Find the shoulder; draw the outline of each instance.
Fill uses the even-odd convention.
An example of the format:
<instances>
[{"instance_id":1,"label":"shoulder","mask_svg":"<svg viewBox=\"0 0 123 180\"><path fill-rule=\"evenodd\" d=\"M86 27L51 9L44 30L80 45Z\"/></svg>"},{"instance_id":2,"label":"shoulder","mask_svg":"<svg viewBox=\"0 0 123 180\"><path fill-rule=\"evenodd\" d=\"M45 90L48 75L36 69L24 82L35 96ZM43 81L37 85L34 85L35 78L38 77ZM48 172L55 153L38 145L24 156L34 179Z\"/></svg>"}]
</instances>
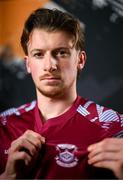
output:
<instances>
[{"instance_id":1,"label":"shoulder","mask_svg":"<svg viewBox=\"0 0 123 180\"><path fill-rule=\"evenodd\" d=\"M123 114L119 114L118 112L114 110L103 106L98 104L93 101L87 100L86 98L86 100L82 98L81 97L81 102L77 110L80 113L86 117L86 119L100 126L105 129L109 129L113 124L119 124L121 128L122 126L123 128Z\"/></svg>"},{"instance_id":2,"label":"shoulder","mask_svg":"<svg viewBox=\"0 0 123 180\"><path fill-rule=\"evenodd\" d=\"M26 114L26 115L29 114L27 115L31 114L34 109L36 105L36 101L35 100L31 102L20 106L16 108L14 107L6 110L0 113L0 123L3 125L5 125L9 119L13 118L14 119L22 117Z\"/></svg>"}]
</instances>

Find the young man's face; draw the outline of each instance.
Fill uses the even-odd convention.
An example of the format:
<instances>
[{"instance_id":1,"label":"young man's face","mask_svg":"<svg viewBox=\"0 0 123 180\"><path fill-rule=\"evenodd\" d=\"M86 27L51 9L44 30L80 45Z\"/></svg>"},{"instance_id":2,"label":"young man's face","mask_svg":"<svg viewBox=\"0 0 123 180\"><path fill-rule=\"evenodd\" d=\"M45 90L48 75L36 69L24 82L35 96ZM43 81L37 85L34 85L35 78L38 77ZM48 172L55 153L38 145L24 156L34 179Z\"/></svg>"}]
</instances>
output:
<instances>
[{"instance_id":1,"label":"young man's face","mask_svg":"<svg viewBox=\"0 0 123 180\"><path fill-rule=\"evenodd\" d=\"M37 92L40 93L45 96L53 98L54 97L58 97L74 91L76 91L76 85L77 71L82 69L84 65L85 61L85 52L83 51L81 52L76 50L73 46L73 38L68 34L62 31L52 32L48 32L44 30L40 29L33 29L35 30L31 33L30 38L28 44L28 56L24 57L26 58L26 63L28 72L31 73L33 79L36 87Z\"/></svg>"}]
</instances>

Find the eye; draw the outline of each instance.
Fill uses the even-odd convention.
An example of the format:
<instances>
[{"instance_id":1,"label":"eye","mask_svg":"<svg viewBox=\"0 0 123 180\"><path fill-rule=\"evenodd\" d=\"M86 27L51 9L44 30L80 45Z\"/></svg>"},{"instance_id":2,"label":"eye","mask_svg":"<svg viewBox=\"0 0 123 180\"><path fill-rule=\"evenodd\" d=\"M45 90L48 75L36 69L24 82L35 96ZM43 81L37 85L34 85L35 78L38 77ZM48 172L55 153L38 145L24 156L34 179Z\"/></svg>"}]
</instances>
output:
<instances>
[{"instance_id":1,"label":"eye","mask_svg":"<svg viewBox=\"0 0 123 180\"><path fill-rule=\"evenodd\" d=\"M59 49L61 50L57 50L55 53L55 56L59 58L65 58L69 56L70 54L70 52L68 50L64 49Z\"/></svg>"},{"instance_id":2,"label":"eye","mask_svg":"<svg viewBox=\"0 0 123 180\"><path fill-rule=\"evenodd\" d=\"M34 57L38 59L43 58L43 53L39 52L37 52L33 54L33 58Z\"/></svg>"}]
</instances>

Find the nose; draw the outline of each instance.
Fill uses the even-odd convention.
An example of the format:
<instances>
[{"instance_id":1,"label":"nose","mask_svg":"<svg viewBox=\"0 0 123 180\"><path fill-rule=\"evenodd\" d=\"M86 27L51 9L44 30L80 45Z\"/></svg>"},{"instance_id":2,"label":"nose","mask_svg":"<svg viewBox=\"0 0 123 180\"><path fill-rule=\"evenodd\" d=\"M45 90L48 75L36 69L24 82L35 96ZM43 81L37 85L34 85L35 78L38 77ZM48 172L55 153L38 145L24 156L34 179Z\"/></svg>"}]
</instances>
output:
<instances>
[{"instance_id":1,"label":"nose","mask_svg":"<svg viewBox=\"0 0 123 180\"><path fill-rule=\"evenodd\" d=\"M48 53L48 54L45 55L44 64L44 71L48 71L51 72L57 70L57 61L52 55Z\"/></svg>"}]
</instances>

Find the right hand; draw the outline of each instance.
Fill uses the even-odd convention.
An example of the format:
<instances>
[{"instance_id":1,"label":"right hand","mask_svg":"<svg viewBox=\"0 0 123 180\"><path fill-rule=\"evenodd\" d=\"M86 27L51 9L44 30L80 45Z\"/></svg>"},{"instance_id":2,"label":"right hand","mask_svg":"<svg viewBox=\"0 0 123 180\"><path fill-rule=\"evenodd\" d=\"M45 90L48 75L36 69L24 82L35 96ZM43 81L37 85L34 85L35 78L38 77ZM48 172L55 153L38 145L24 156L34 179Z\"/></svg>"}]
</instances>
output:
<instances>
[{"instance_id":1,"label":"right hand","mask_svg":"<svg viewBox=\"0 0 123 180\"><path fill-rule=\"evenodd\" d=\"M24 134L17 139L12 142L11 145L10 150L9 148L8 158L6 166L4 173L0 176L0 179L6 179L13 180L11 179L21 178L19 177L18 176L18 170L21 169L22 163L25 167L31 167L35 162L38 156L39 152L39 151L44 143L45 143L45 138L43 137L39 134L31 130L27 130Z\"/></svg>"}]
</instances>

